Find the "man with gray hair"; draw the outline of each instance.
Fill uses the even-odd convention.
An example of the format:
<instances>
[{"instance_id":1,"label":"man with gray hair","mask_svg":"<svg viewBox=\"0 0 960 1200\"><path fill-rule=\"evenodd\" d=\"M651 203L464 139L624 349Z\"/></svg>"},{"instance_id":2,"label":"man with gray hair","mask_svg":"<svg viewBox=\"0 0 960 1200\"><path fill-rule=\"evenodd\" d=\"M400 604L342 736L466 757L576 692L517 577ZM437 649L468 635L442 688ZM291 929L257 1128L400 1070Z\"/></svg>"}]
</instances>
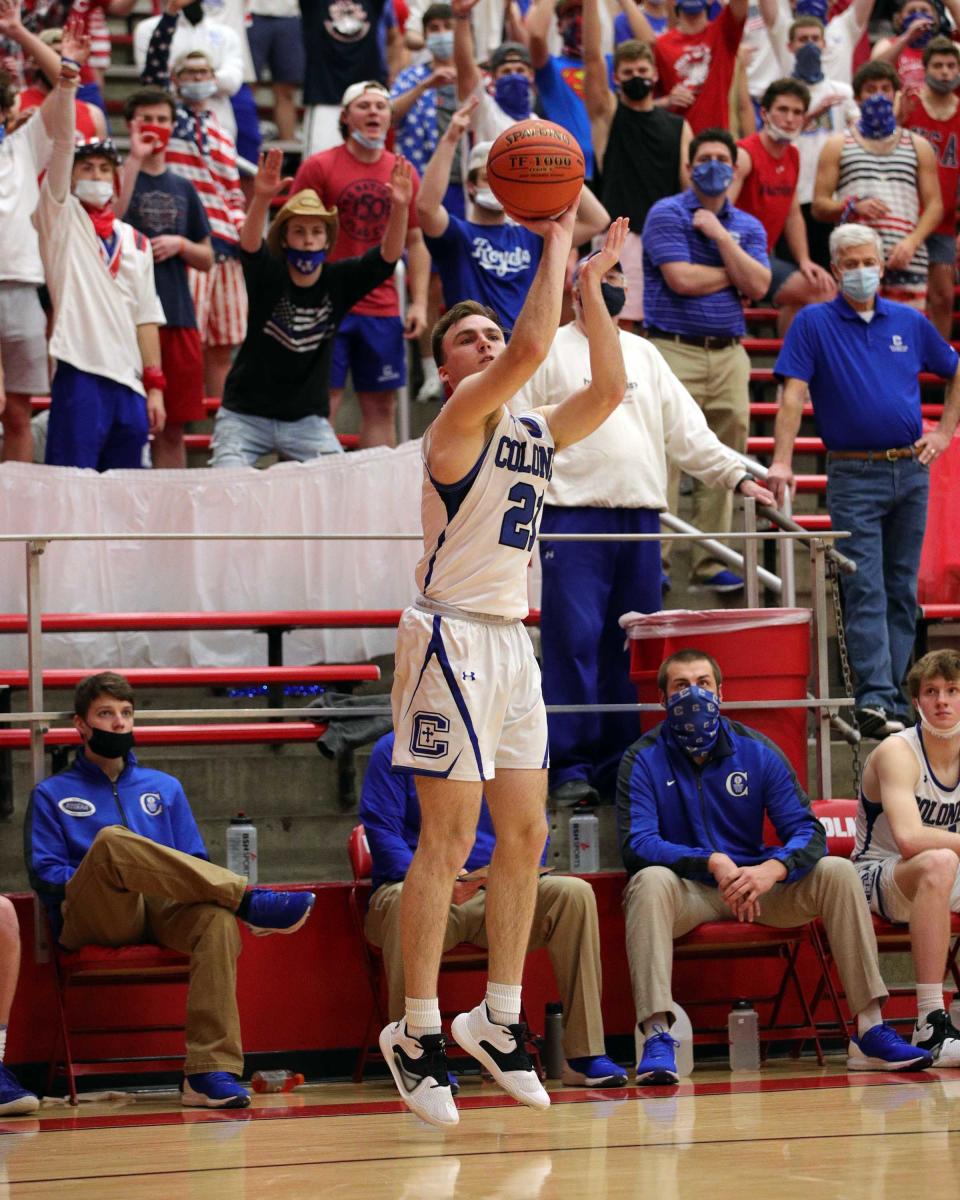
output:
<instances>
[{"instance_id":1,"label":"man with gray hair","mask_svg":"<svg viewBox=\"0 0 960 1200\"><path fill-rule=\"evenodd\" d=\"M851 531L841 549L857 564L857 572L843 577L846 635L856 680L856 720L863 736L881 739L902 730L909 719L909 704L901 689L915 635L916 583L926 518L930 463L947 449L960 416L960 375L957 354L922 313L877 295L884 269L883 247L876 230L864 225L842 224L830 236L831 265L841 291L835 300L803 309L789 330L774 370L785 383L775 431L775 451L767 482L779 502L793 485L792 453L808 386L817 427L827 449L827 502L834 528ZM941 422L929 433L923 431L918 373L928 370L949 380Z\"/></svg>"}]
</instances>

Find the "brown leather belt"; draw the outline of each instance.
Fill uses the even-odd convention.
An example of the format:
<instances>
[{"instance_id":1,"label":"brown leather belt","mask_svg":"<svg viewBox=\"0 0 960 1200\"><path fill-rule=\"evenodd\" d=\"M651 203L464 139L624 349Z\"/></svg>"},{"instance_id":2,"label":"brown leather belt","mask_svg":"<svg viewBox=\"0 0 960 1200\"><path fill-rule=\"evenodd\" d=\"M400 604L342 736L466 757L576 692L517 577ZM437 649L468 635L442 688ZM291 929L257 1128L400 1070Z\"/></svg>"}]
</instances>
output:
<instances>
[{"instance_id":1,"label":"brown leather belt","mask_svg":"<svg viewBox=\"0 0 960 1200\"><path fill-rule=\"evenodd\" d=\"M893 462L897 460L913 458L917 453L913 446L880 450L846 451L830 451L827 459L836 460L852 460L872 462L877 461Z\"/></svg>"},{"instance_id":2,"label":"brown leather belt","mask_svg":"<svg viewBox=\"0 0 960 1200\"><path fill-rule=\"evenodd\" d=\"M647 337L672 341L709 350L717 350L727 348L740 343L740 337L697 336L664 331L657 328L648 326L645 331Z\"/></svg>"}]
</instances>

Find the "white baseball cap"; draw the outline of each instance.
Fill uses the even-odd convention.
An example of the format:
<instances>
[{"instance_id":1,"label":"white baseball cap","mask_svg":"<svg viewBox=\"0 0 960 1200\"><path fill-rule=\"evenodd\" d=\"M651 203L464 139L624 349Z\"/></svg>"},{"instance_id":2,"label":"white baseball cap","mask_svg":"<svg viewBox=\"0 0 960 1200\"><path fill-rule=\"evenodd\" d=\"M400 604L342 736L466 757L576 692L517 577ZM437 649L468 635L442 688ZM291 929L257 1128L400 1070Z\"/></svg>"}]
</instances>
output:
<instances>
[{"instance_id":1,"label":"white baseball cap","mask_svg":"<svg viewBox=\"0 0 960 1200\"><path fill-rule=\"evenodd\" d=\"M385 85L375 80L367 80L349 86L342 95L341 107L346 108L367 91L378 91L390 102L390 94Z\"/></svg>"},{"instance_id":2,"label":"white baseball cap","mask_svg":"<svg viewBox=\"0 0 960 1200\"><path fill-rule=\"evenodd\" d=\"M494 142L487 140L475 144L470 153L467 166L468 173L474 170L478 170L486 166L488 155Z\"/></svg>"}]
</instances>

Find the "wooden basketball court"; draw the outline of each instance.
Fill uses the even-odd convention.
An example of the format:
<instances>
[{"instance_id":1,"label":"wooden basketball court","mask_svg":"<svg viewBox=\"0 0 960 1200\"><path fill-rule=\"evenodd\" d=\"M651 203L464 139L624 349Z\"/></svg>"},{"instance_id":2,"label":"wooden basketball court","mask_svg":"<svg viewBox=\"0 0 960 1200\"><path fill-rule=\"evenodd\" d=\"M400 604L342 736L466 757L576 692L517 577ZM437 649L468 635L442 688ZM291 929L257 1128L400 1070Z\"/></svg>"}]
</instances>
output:
<instances>
[{"instance_id":1,"label":"wooden basketball court","mask_svg":"<svg viewBox=\"0 0 960 1200\"><path fill-rule=\"evenodd\" d=\"M551 1086L554 1104L546 1115L518 1107L491 1084L467 1076L459 1098L462 1124L450 1134L434 1130L407 1113L388 1082L308 1085L289 1095L255 1097L250 1109L218 1112L182 1109L172 1092L83 1104L74 1109L45 1103L36 1117L0 1121L0 1199L27 1197L62 1200L232 1200L316 1198L557 1200L582 1196L660 1200L832 1198L882 1200L918 1195L927 1200L955 1198L960 1178L960 1071L847 1075L838 1056L821 1069L809 1060L773 1062L756 1074L734 1076L718 1068L701 1068L677 1088L629 1088L605 1093Z\"/></svg>"}]
</instances>

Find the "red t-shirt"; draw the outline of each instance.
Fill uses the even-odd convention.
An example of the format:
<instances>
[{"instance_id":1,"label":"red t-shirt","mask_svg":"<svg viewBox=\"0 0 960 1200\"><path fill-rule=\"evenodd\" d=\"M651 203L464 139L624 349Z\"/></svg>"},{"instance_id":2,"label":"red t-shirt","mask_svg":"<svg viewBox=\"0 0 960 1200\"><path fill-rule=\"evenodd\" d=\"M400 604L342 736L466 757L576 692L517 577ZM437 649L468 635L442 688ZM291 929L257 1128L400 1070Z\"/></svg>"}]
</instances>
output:
<instances>
[{"instance_id":1,"label":"red t-shirt","mask_svg":"<svg viewBox=\"0 0 960 1200\"><path fill-rule=\"evenodd\" d=\"M679 108L671 110L686 118L695 135L708 127L729 127L729 94L735 70L737 52L744 28L745 21L736 21L728 7L700 33L683 35L677 28L668 30L658 37L654 45L659 81L659 94L667 95L678 82L693 92L697 98L687 110Z\"/></svg>"},{"instance_id":2,"label":"red t-shirt","mask_svg":"<svg viewBox=\"0 0 960 1200\"><path fill-rule=\"evenodd\" d=\"M294 193L305 188L312 188L318 193L326 207L336 207L339 219L339 230L334 248L328 259L332 262L363 254L382 241L390 210L388 183L396 156L385 149L375 163L360 162L343 144L312 156L303 162L296 175L292 189ZM399 303L393 276L358 302L351 311L357 315L399 316ZM408 229L419 228L416 209L419 175L413 170L413 193L409 208Z\"/></svg>"},{"instance_id":3,"label":"red t-shirt","mask_svg":"<svg viewBox=\"0 0 960 1200\"><path fill-rule=\"evenodd\" d=\"M909 105L905 116L901 121L902 126L922 136L933 146L936 155L939 180L944 206L944 218L934 232L955 237L957 230L957 201L960 182L960 103L953 117L946 120L936 120L929 115L919 96L915 96Z\"/></svg>"},{"instance_id":4,"label":"red t-shirt","mask_svg":"<svg viewBox=\"0 0 960 1200\"><path fill-rule=\"evenodd\" d=\"M787 144L781 158L775 158L764 146L758 132L738 141L738 146L749 153L752 163L752 170L743 185L735 206L749 213L762 223L767 233L768 252L772 254L784 228L796 192L799 174L799 152L795 145Z\"/></svg>"},{"instance_id":5,"label":"red t-shirt","mask_svg":"<svg viewBox=\"0 0 960 1200\"><path fill-rule=\"evenodd\" d=\"M76 116L76 129L85 141L96 140L99 136L92 114L92 106L85 101L75 100ZM46 98L47 93L37 87L32 87L23 90L20 94L20 114L25 114L41 106Z\"/></svg>"}]
</instances>

